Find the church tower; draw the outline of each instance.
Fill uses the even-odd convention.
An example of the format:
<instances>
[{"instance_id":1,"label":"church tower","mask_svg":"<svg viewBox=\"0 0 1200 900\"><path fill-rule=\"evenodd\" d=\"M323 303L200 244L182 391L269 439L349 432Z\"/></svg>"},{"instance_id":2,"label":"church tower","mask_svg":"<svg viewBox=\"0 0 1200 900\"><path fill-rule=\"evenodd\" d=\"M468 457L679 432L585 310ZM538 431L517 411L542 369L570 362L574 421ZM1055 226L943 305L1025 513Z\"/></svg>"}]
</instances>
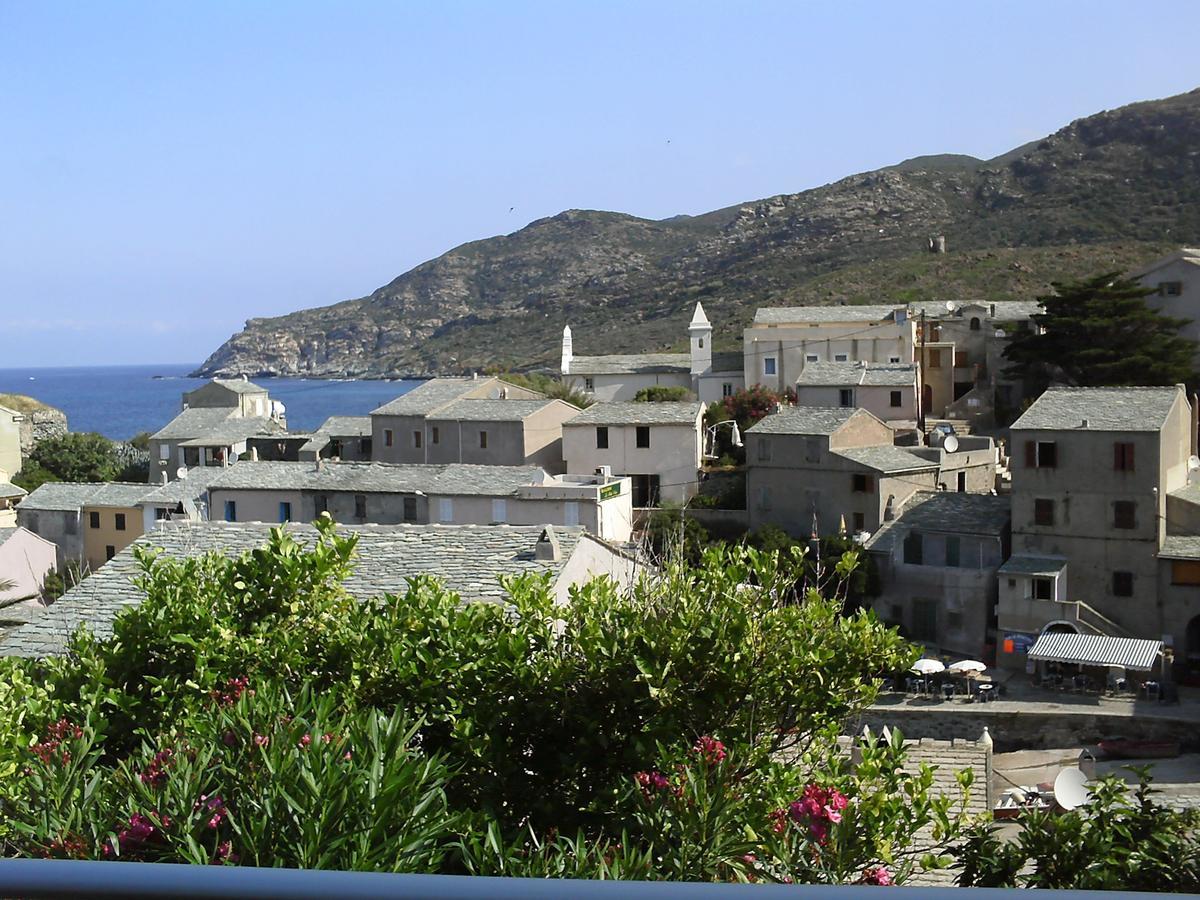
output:
<instances>
[{"instance_id":1,"label":"church tower","mask_svg":"<svg viewBox=\"0 0 1200 900\"><path fill-rule=\"evenodd\" d=\"M690 341L691 374L695 376L702 375L712 370L712 349L711 345L712 327L704 312L701 304L697 302L693 316L688 328Z\"/></svg>"},{"instance_id":2,"label":"church tower","mask_svg":"<svg viewBox=\"0 0 1200 900\"><path fill-rule=\"evenodd\" d=\"M561 361L561 374L566 375L570 374L570 364L573 358L573 342L571 329L569 325L564 327L562 338Z\"/></svg>"}]
</instances>

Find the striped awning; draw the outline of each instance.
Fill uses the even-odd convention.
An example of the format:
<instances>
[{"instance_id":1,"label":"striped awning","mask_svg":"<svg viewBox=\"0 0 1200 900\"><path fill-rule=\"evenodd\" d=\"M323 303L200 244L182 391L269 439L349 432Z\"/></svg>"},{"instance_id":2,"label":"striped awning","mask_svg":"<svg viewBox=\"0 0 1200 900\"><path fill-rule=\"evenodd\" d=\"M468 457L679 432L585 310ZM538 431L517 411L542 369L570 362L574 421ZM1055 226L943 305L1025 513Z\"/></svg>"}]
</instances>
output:
<instances>
[{"instance_id":1,"label":"striped awning","mask_svg":"<svg viewBox=\"0 0 1200 900\"><path fill-rule=\"evenodd\" d=\"M1104 666L1120 666L1131 670L1148 671L1153 667L1163 646L1160 640L1135 639L1098 635L1056 632L1042 634L1030 649L1026 658L1037 661L1052 661Z\"/></svg>"}]
</instances>

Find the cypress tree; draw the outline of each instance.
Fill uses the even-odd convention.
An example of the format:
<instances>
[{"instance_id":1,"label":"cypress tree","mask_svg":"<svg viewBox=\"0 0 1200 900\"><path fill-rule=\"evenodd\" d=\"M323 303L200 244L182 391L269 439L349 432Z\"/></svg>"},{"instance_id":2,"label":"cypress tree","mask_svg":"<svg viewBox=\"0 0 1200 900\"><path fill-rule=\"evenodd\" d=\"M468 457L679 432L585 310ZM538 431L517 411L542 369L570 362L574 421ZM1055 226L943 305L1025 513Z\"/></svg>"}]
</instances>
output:
<instances>
[{"instance_id":1,"label":"cypress tree","mask_svg":"<svg viewBox=\"0 0 1200 900\"><path fill-rule=\"evenodd\" d=\"M1187 320L1164 316L1146 303L1145 297L1155 292L1118 273L1108 273L1075 282L1053 283L1054 294L1038 297L1044 311L1032 317L1034 327L1017 330L1003 354L1010 364L1004 372L1008 377L1021 379L1032 393L1038 393L1053 381L1082 386L1098 386L1194 384L1196 344L1178 333Z\"/></svg>"}]
</instances>

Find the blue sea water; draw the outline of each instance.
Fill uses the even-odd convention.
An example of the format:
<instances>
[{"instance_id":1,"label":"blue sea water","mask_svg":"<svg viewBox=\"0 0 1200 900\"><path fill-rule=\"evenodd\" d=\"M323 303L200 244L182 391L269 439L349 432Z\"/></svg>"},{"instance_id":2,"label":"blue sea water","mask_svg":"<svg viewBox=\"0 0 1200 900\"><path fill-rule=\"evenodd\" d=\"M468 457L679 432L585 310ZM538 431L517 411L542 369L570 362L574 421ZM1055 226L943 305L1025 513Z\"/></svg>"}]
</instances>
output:
<instances>
[{"instance_id":1,"label":"blue sea water","mask_svg":"<svg viewBox=\"0 0 1200 900\"><path fill-rule=\"evenodd\" d=\"M154 432L167 423L181 408L181 394L205 383L207 379L187 378L196 365L125 366L0 369L0 393L24 393L65 412L71 431L95 431L115 440L127 440L142 431ZM304 431L316 428L330 415L363 415L414 388L420 381L334 380L291 378L255 378L254 382L267 389L272 398L285 404L289 431Z\"/></svg>"}]
</instances>

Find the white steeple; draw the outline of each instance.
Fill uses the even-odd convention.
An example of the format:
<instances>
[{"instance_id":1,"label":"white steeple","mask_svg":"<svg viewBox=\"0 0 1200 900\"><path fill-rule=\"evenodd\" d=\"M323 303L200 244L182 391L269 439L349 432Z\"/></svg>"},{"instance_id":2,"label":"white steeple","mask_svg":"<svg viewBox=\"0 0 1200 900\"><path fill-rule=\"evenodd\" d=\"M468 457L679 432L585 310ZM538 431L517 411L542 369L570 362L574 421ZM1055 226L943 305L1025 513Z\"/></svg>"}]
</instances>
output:
<instances>
[{"instance_id":1,"label":"white steeple","mask_svg":"<svg viewBox=\"0 0 1200 900\"><path fill-rule=\"evenodd\" d=\"M570 364L573 358L573 343L571 330L569 325L564 327L562 339L561 362L561 374L565 375L570 374Z\"/></svg>"},{"instance_id":2,"label":"white steeple","mask_svg":"<svg viewBox=\"0 0 1200 900\"><path fill-rule=\"evenodd\" d=\"M711 345L712 327L704 312L701 303L697 302L693 316L688 328L690 341L691 375L696 376L711 371L712 365L712 350Z\"/></svg>"}]
</instances>

